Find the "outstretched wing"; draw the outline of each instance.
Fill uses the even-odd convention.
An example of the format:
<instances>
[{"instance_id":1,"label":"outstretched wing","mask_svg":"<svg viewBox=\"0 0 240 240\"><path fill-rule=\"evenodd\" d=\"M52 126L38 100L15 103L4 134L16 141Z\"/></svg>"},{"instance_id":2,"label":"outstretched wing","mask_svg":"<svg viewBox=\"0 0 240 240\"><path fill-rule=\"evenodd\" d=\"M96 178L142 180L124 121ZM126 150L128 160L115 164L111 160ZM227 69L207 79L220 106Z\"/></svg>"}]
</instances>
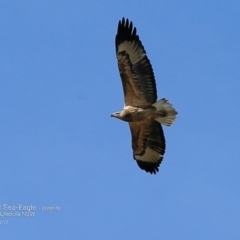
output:
<instances>
[{"instance_id":1,"label":"outstretched wing","mask_svg":"<svg viewBox=\"0 0 240 240\"><path fill-rule=\"evenodd\" d=\"M156 121L146 122L131 122L129 123L132 136L132 142L133 156L137 163L139 167L147 172L154 173L158 172L158 168L163 158L165 151L166 146L165 143L165 139L161 124Z\"/></svg>"},{"instance_id":2,"label":"outstretched wing","mask_svg":"<svg viewBox=\"0 0 240 240\"><path fill-rule=\"evenodd\" d=\"M115 41L118 64L119 69L124 91L125 105L138 106L142 106L152 104L156 102L157 98L157 93L155 79L151 64L146 54L146 52L140 40L135 27L133 29L133 24L127 18L125 21L124 17L121 21L119 21L117 33Z\"/></svg>"}]
</instances>

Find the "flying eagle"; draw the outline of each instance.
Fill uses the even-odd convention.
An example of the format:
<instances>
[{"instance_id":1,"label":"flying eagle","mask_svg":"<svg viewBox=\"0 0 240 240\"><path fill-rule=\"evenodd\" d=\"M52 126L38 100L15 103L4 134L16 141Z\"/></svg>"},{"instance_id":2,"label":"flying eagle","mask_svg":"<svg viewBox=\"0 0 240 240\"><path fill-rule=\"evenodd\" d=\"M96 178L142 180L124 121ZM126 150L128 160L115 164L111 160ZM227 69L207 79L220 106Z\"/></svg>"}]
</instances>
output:
<instances>
[{"instance_id":1,"label":"flying eagle","mask_svg":"<svg viewBox=\"0 0 240 240\"><path fill-rule=\"evenodd\" d=\"M146 52L137 34L137 31L132 22L127 19L122 18L118 25L118 28L115 40L116 53L120 75L122 82L125 102L124 109L120 112L114 112L111 116L127 122L129 123L132 139L133 158L135 159L139 167L147 172L156 174L156 173L164 155L166 146L163 130L161 124L169 126L174 122L177 112L167 99L163 98L157 102L157 93L155 79L151 64L146 54Z\"/></svg>"}]
</instances>

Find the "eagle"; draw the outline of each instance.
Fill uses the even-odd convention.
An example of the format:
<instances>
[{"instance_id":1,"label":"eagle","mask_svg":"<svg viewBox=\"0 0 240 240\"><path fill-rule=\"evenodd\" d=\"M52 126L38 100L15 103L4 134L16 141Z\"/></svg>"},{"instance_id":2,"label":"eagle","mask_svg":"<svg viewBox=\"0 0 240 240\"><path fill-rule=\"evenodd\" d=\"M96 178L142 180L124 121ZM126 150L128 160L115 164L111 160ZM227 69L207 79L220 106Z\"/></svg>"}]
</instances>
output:
<instances>
[{"instance_id":1,"label":"eagle","mask_svg":"<svg viewBox=\"0 0 240 240\"><path fill-rule=\"evenodd\" d=\"M157 91L154 73L152 67L142 43L132 22L127 19L123 18L119 22L115 42L117 62L123 87L124 97L125 103L122 111L111 114L111 116L119 119L128 122L132 137L132 143L133 157L136 161L139 167L149 173L156 174L159 170L159 166L163 159L166 146L163 130L161 124L168 126L172 125L178 113L167 99L163 98L157 102Z\"/></svg>"}]
</instances>

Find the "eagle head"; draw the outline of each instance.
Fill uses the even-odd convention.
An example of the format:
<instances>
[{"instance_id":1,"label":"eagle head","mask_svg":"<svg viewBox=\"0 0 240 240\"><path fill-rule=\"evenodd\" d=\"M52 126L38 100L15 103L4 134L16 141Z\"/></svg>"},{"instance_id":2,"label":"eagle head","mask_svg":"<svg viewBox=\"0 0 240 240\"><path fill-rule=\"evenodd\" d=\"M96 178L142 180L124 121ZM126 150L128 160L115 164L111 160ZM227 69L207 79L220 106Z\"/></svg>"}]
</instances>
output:
<instances>
[{"instance_id":1,"label":"eagle head","mask_svg":"<svg viewBox=\"0 0 240 240\"><path fill-rule=\"evenodd\" d=\"M122 112L116 112L110 115L110 117L120 118L119 119L121 118L120 113Z\"/></svg>"},{"instance_id":2,"label":"eagle head","mask_svg":"<svg viewBox=\"0 0 240 240\"><path fill-rule=\"evenodd\" d=\"M116 112L112 114L111 113L111 117L114 117L127 122L131 122L132 120L132 115L126 110L124 110L120 112Z\"/></svg>"}]
</instances>

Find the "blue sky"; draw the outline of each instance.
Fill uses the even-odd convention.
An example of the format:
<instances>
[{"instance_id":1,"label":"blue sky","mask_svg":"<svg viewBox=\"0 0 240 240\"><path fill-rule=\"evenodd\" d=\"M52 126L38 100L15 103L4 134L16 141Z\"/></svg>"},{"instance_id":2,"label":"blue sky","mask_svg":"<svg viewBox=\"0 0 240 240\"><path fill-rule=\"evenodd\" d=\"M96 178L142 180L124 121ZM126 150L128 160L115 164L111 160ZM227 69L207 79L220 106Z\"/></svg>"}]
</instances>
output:
<instances>
[{"instance_id":1,"label":"blue sky","mask_svg":"<svg viewBox=\"0 0 240 240\"><path fill-rule=\"evenodd\" d=\"M0 216L1 238L6 239L159 239L165 240L240 239L240 194L239 181L240 155L239 151L240 129L240 84L239 1L228 0L196 1L101 1L25 1L9 1L0 2L0 161L1 165L0 184L0 212L16 212L2 209L7 206L11 208L20 204L37 206L34 217ZM152 64L156 78L159 98L167 97L180 114L172 127L163 127L168 147L158 175L151 175L141 170L132 158L131 137L127 123L111 118L110 114L123 108L123 92L116 61L114 42L118 21L123 17L129 18L135 25ZM42 207L59 206L60 210L42 211Z\"/></svg>"}]
</instances>

